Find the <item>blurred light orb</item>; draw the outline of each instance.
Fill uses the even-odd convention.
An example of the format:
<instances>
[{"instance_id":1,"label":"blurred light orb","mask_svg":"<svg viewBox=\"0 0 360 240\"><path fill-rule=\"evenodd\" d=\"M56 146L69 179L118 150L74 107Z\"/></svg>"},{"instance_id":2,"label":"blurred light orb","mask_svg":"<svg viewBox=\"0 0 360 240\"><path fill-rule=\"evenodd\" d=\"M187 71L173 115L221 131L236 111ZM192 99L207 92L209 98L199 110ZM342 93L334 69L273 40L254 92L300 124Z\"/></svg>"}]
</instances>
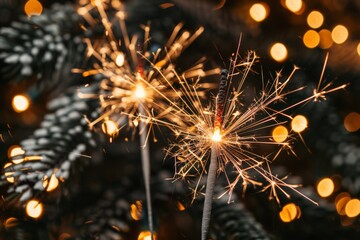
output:
<instances>
[{"instance_id":1,"label":"blurred light orb","mask_svg":"<svg viewBox=\"0 0 360 240\"><path fill-rule=\"evenodd\" d=\"M360 114L356 112L352 112L348 114L347 114L344 120L344 125L345 129L349 132L355 132L359 130L360 128Z\"/></svg>"},{"instance_id":2,"label":"blurred light orb","mask_svg":"<svg viewBox=\"0 0 360 240\"><path fill-rule=\"evenodd\" d=\"M343 216L346 215L345 209L347 202L349 202L351 199L349 194L347 193L342 193L338 195L335 200L335 206L338 213L338 214Z\"/></svg>"},{"instance_id":3,"label":"blurred light orb","mask_svg":"<svg viewBox=\"0 0 360 240\"><path fill-rule=\"evenodd\" d=\"M319 47L323 49L327 49L331 47L333 44L334 43L332 38L331 33L328 29L323 29L319 31L320 40Z\"/></svg>"},{"instance_id":4,"label":"blurred light orb","mask_svg":"<svg viewBox=\"0 0 360 240\"><path fill-rule=\"evenodd\" d=\"M14 146L9 147L8 152L8 158L12 158L20 155L23 155L25 152L21 147L17 145L12 145ZM17 160L12 159L12 161L14 164L18 164L22 162L23 162L24 159L22 157L21 159L17 159Z\"/></svg>"},{"instance_id":5,"label":"blurred light orb","mask_svg":"<svg viewBox=\"0 0 360 240\"><path fill-rule=\"evenodd\" d=\"M302 0L286 0L285 3L286 7L291 11L295 13L297 13L302 9L303 5L303 4Z\"/></svg>"},{"instance_id":6,"label":"blurred light orb","mask_svg":"<svg viewBox=\"0 0 360 240\"><path fill-rule=\"evenodd\" d=\"M119 53L116 58L116 65L120 67L124 65L125 57L123 53Z\"/></svg>"},{"instance_id":7,"label":"blurred light orb","mask_svg":"<svg viewBox=\"0 0 360 240\"><path fill-rule=\"evenodd\" d=\"M304 131L307 127L308 126L308 122L306 117L302 115L297 115L292 119L291 124L292 130L299 133L300 132Z\"/></svg>"},{"instance_id":8,"label":"blurred light orb","mask_svg":"<svg viewBox=\"0 0 360 240\"><path fill-rule=\"evenodd\" d=\"M267 4L265 3L254 3L249 10L249 15L250 13L251 18L257 22L260 22L266 19L266 18L269 14L269 8Z\"/></svg>"},{"instance_id":9,"label":"blurred light orb","mask_svg":"<svg viewBox=\"0 0 360 240\"><path fill-rule=\"evenodd\" d=\"M14 110L18 113L22 112L28 109L30 104L29 98L22 94L14 96L14 97L12 101L12 106Z\"/></svg>"},{"instance_id":10,"label":"blurred light orb","mask_svg":"<svg viewBox=\"0 0 360 240\"><path fill-rule=\"evenodd\" d=\"M138 240L151 240L151 232L149 231L144 231L140 232L139 237L138 235ZM153 235L153 239L155 240L157 239L156 234L155 232Z\"/></svg>"},{"instance_id":11,"label":"blurred light orb","mask_svg":"<svg viewBox=\"0 0 360 240\"><path fill-rule=\"evenodd\" d=\"M184 205L179 201L178 200L177 205L179 211L184 211L186 209Z\"/></svg>"},{"instance_id":12,"label":"blurred light orb","mask_svg":"<svg viewBox=\"0 0 360 240\"><path fill-rule=\"evenodd\" d=\"M118 130L117 126L115 122L111 120L105 120L102 124L102 131L106 134L110 136L114 136L113 135L117 134Z\"/></svg>"},{"instance_id":13,"label":"blurred light orb","mask_svg":"<svg viewBox=\"0 0 360 240\"><path fill-rule=\"evenodd\" d=\"M37 200L31 200L27 203L26 208L26 212L28 216L34 218L38 218L42 215L43 211L43 207L42 203L41 203Z\"/></svg>"},{"instance_id":14,"label":"blurred light orb","mask_svg":"<svg viewBox=\"0 0 360 240\"><path fill-rule=\"evenodd\" d=\"M345 210L346 215L351 218L357 217L360 213L360 200L358 199L351 199L346 203Z\"/></svg>"},{"instance_id":15,"label":"blurred light orb","mask_svg":"<svg viewBox=\"0 0 360 240\"><path fill-rule=\"evenodd\" d=\"M5 176L7 181L10 183L14 183L15 180L13 176L14 172L10 172L8 171L4 173ZM12 164L13 163L6 163L3 168L5 169L10 167Z\"/></svg>"},{"instance_id":16,"label":"blurred light orb","mask_svg":"<svg viewBox=\"0 0 360 240\"><path fill-rule=\"evenodd\" d=\"M133 204L131 204L130 209L130 214L133 219L137 221L141 219L142 217L142 205L141 201L137 201Z\"/></svg>"},{"instance_id":17,"label":"blurred light orb","mask_svg":"<svg viewBox=\"0 0 360 240\"><path fill-rule=\"evenodd\" d=\"M288 55L287 49L284 44L280 43L276 43L274 44L273 44L270 50L270 54L274 60L279 61L277 62L281 62L284 61L287 57L287 53Z\"/></svg>"},{"instance_id":18,"label":"blurred light orb","mask_svg":"<svg viewBox=\"0 0 360 240\"><path fill-rule=\"evenodd\" d=\"M307 22L310 27L316 29L322 26L323 22L324 22L324 18L322 13L318 11L314 11L310 12L307 18Z\"/></svg>"},{"instance_id":19,"label":"blurred light orb","mask_svg":"<svg viewBox=\"0 0 360 240\"><path fill-rule=\"evenodd\" d=\"M357 47L357 52L360 57L360 42Z\"/></svg>"},{"instance_id":20,"label":"blurred light orb","mask_svg":"<svg viewBox=\"0 0 360 240\"><path fill-rule=\"evenodd\" d=\"M45 191L50 192L54 190L58 187L59 183L59 181L55 175L56 174L52 174L50 178L50 181L47 176L44 177L43 182L43 187L47 190Z\"/></svg>"},{"instance_id":21,"label":"blurred light orb","mask_svg":"<svg viewBox=\"0 0 360 240\"><path fill-rule=\"evenodd\" d=\"M303 37L303 41L304 45L308 48L314 48L319 45L320 41L320 37L318 33L316 31L312 30L308 30L304 35Z\"/></svg>"},{"instance_id":22,"label":"blurred light orb","mask_svg":"<svg viewBox=\"0 0 360 240\"><path fill-rule=\"evenodd\" d=\"M329 196L333 193L335 186L333 180L329 178L323 178L317 185L317 191L319 195L319 196L324 197L324 198Z\"/></svg>"},{"instance_id":23,"label":"blurred light orb","mask_svg":"<svg viewBox=\"0 0 360 240\"><path fill-rule=\"evenodd\" d=\"M285 205L279 213L280 218L283 222L287 223L299 218L300 218L301 214L301 210L300 209L297 205L293 203L288 203L290 204Z\"/></svg>"},{"instance_id":24,"label":"blurred light orb","mask_svg":"<svg viewBox=\"0 0 360 240\"><path fill-rule=\"evenodd\" d=\"M27 16L29 17L33 15L41 15L42 11L43 11L43 7L41 3L37 0L30 0L28 1L27 1L24 7L24 10Z\"/></svg>"},{"instance_id":25,"label":"blurred light orb","mask_svg":"<svg viewBox=\"0 0 360 240\"><path fill-rule=\"evenodd\" d=\"M342 25L336 25L332 31L332 38L335 43L340 44L344 43L347 40L349 33L346 27Z\"/></svg>"},{"instance_id":26,"label":"blurred light orb","mask_svg":"<svg viewBox=\"0 0 360 240\"><path fill-rule=\"evenodd\" d=\"M272 136L274 140L274 141L279 143L283 142L287 139L288 135L288 131L286 127L279 125L281 126L277 126L273 129L272 134Z\"/></svg>"}]
</instances>

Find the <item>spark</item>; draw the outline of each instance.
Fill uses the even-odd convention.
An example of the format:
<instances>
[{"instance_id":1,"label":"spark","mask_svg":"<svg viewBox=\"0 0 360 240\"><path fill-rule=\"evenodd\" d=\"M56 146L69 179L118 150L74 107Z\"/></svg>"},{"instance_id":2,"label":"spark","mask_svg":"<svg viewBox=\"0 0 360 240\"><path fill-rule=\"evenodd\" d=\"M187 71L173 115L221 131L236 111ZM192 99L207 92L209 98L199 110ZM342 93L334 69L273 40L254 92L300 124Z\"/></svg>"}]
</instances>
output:
<instances>
[{"instance_id":1,"label":"spark","mask_svg":"<svg viewBox=\"0 0 360 240\"><path fill-rule=\"evenodd\" d=\"M81 8L81 13L90 26L95 23L88 12L95 8L100 16L104 31L104 39L96 41L86 39L88 57L92 57L97 61L92 69L82 72L83 76L101 74L103 78L100 84L101 91L99 97L101 104L101 116L89 123L90 128L101 122L109 120L121 126L114 129L121 129L126 125L140 134L140 145L143 173L146 195L149 227L152 240L154 236L152 213L150 183L150 160L148 139L153 129L154 120L165 119L169 122L181 126L183 121L173 110L174 102L180 95L175 88L176 85L181 85L183 80L198 82L201 77L218 73L219 69L212 69L208 71L203 70L205 58L200 59L193 67L178 74L175 69L175 62L183 51L205 30L201 27L192 34L186 31L181 31L183 24L178 24L174 29L165 46L153 51L149 49L151 39L149 26L143 26L144 32L142 37L129 35L125 24L126 14L121 4L116 15L122 38L119 39L113 30L115 26L114 21L106 14L107 3L99 0L95 0ZM203 84L205 88L211 86L210 84ZM206 94L199 91L198 96ZM156 142L155 135L152 141ZM112 134L110 140L116 135ZM77 68L75 72L81 72Z\"/></svg>"},{"instance_id":2,"label":"spark","mask_svg":"<svg viewBox=\"0 0 360 240\"><path fill-rule=\"evenodd\" d=\"M290 113L291 109L309 102L324 98L326 94L342 89L347 85L332 88L328 83L323 89L321 80L313 95L306 97L299 101L291 104L286 104L286 99L307 87L303 86L293 89L288 86L293 75L298 68L295 66L289 77L282 79L281 74L277 74L276 78L263 85L257 96L250 102L242 101L245 96L244 84L257 58L255 52L250 51L245 59L241 60L238 49L230 60L229 74L223 109L221 114L222 120L218 122L217 111L217 97L205 105L197 94L197 86L184 80L181 86L182 95L178 98L180 102L176 106L177 115L182 116L185 126L180 126L163 122L162 123L173 129L176 139L166 150L168 156L175 157L175 171L174 180L192 179L194 175L198 177L195 184L193 201L202 187L201 179L210 172L207 167L214 152L214 146L216 146L216 154L217 173L224 173L228 182L228 186L224 194L229 194L229 201L236 185L241 182L244 191L249 184L261 187L263 191L268 191L270 199L276 199L280 204L279 191L285 196L290 197L286 190L291 189L315 204L318 204L294 188L299 186L286 183L285 178L281 178L271 172L270 164L284 151L288 151L296 156L291 144L295 136L290 135L283 141L275 141L271 136L271 132L275 127L284 125L290 122L293 118ZM266 153L257 153L257 149L267 146L274 146Z\"/></svg>"}]
</instances>

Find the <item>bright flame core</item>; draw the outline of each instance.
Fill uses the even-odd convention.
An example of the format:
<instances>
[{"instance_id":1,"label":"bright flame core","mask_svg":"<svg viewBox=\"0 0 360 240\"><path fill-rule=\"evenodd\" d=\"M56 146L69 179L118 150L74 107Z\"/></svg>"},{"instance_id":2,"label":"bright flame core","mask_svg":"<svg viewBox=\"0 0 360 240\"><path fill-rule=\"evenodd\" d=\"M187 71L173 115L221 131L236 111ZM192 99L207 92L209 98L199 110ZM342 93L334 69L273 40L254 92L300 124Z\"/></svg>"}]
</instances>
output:
<instances>
[{"instance_id":1,"label":"bright flame core","mask_svg":"<svg viewBox=\"0 0 360 240\"><path fill-rule=\"evenodd\" d=\"M139 99L141 99L145 98L146 94L146 92L143 86L139 84L139 86L138 84L134 92L134 96Z\"/></svg>"},{"instance_id":2,"label":"bright flame core","mask_svg":"<svg viewBox=\"0 0 360 240\"><path fill-rule=\"evenodd\" d=\"M220 142L222 138L220 131L220 129L216 128L214 131L214 132L211 138L214 142Z\"/></svg>"}]
</instances>

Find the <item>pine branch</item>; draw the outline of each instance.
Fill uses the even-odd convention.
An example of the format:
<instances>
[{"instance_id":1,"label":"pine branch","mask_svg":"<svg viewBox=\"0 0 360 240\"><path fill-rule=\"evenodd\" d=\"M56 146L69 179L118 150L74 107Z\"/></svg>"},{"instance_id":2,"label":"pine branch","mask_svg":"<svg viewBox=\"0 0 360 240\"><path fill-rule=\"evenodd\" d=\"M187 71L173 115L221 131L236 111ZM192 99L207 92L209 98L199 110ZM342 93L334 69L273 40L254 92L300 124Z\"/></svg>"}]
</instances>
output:
<instances>
[{"instance_id":1,"label":"pine branch","mask_svg":"<svg viewBox=\"0 0 360 240\"><path fill-rule=\"evenodd\" d=\"M10 186L8 190L8 196L18 197L21 203L37 194L45 191L47 187L44 178L50 179L53 174L59 180L64 181L69 178L71 167L79 158L84 158L86 150L90 147L95 147L96 143L94 137L94 133L89 130L88 123L84 116L97 117L96 108L98 103L96 99L80 97L78 91L83 93L92 94L98 90L96 84L89 87L85 87L78 89L74 87L70 89L67 93L54 99L48 103L48 108L51 113L46 114L40 128L35 131L32 136L20 143L21 146L25 152L23 155L15 156L11 159L14 164L4 170L7 172L13 172L12 176L16 180ZM1 184L6 184L8 177L3 175L1 179Z\"/></svg>"},{"instance_id":2,"label":"pine branch","mask_svg":"<svg viewBox=\"0 0 360 240\"><path fill-rule=\"evenodd\" d=\"M64 5L54 4L51 10L45 9L41 15L30 18L21 16L19 21L14 22L8 27L4 27L0 29L0 71L6 79L24 80L33 77L39 81L38 87L45 88L56 87L58 91L61 85L69 86L73 82L65 81L60 81L69 76L72 68L83 62L85 47L81 39L81 32L79 27L81 18L76 12L72 5Z\"/></svg>"}]
</instances>

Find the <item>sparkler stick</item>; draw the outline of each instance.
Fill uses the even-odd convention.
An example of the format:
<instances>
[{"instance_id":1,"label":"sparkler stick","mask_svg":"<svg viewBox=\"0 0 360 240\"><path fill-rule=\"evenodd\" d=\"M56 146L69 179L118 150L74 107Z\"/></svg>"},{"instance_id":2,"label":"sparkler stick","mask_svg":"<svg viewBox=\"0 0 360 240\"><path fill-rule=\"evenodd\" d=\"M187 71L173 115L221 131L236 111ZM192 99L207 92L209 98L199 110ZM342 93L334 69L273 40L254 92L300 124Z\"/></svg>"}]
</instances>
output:
<instances>
[{"instance_id":1,"label":"sparkler stick","mask_svg":"<svg viewBox=\"0 0 360 240\"><path fill-rule=\"evenodd\" d=\"M151 196L150 179L150 161L149 146L147 143L147 139L148 127L146 122L140 121L139 126L140 144L141 154L143 175L145 186L146 195L147 207L147 212L149 225L149 229L151 233L151 239L153 239L153 234L154 230L153 223L153 216ZM140 115L146 116L146 112L142 103L140 103L138 109Z\"/></svg>"},{"instance_id":2,"label":"sparkler stick","mask_svg":"<svg viewBox=\"0 0 360 240\"><path fill-rule=\"evenodd\" d=\"M211 155L206 186L205 198L204 203L202 221L202 232L201 239L205 240L207 236L211 217L212 201L213 195L216 179L216 173L218 169L218 154L219 156L218 142L221 141L221 128L224 108L227 89L227 84L228 70L222 70L221 75L219 90L216 100L216 105L214 127L214 133L212 137L213 143L211 147Z\"/></svg>"}]
</instances>

